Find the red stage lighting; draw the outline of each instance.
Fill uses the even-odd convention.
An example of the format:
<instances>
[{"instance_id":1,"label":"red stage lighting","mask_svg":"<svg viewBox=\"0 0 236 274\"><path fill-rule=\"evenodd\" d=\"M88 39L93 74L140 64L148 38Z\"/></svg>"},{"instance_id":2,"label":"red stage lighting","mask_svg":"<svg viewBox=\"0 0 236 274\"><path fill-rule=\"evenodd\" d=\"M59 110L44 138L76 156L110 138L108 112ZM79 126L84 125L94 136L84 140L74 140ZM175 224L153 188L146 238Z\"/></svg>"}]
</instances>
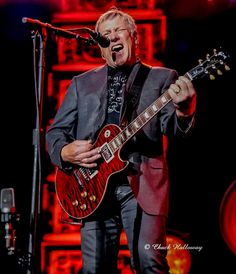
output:
<instances>
[{"instance_id":1,"label":"red stage lighting","mask_svg":"<svg viewBox=\"0 0 236 274\"><path fill-rule=\"evenodd\" d=\"M230 184L223 197L220 207L220 215L219 213L220 218L219 219L221 232L224 240L227 245L234 255L236 255L236 180Z\"/></svg>"},{"instance_id":2,"label":"red stage lighting","mask_svg":"<svg viewBox=\"0 0 236 274\"><path fill-rule=\"evenodd\" d=\"M170 273L187 274L188 274L191 266L191 256L190 252L188 248L188 244L183 240L179 237L174 235L168 234L167 237L167 246L168 250L167 255L167 259L170 269Z\"/></svg>"}]
</instances>

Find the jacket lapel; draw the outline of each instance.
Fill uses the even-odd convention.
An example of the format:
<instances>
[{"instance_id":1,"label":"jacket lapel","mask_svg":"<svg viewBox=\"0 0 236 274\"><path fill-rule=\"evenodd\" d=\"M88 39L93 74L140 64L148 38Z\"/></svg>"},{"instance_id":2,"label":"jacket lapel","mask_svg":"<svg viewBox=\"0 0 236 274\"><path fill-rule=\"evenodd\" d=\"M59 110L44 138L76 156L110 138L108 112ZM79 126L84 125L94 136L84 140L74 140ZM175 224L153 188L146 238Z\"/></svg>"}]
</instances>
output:
<instances>
[{"instance_id":1,"label":"jacket lapel","mask_svg":"<svg viewBox=\"0 0 236 274\"><path fill-rule=\"evenodd\" d=\"M104 65L104 66L94 71L95 72L96 82L96 87L94 87L99 98L100 104L99 108L99 112L96 118L96 120L95 124L96 128L94 130L95 133L102 127L105 120L106 115L107 101L107 65Z\"/></svg>"}]
</instances>

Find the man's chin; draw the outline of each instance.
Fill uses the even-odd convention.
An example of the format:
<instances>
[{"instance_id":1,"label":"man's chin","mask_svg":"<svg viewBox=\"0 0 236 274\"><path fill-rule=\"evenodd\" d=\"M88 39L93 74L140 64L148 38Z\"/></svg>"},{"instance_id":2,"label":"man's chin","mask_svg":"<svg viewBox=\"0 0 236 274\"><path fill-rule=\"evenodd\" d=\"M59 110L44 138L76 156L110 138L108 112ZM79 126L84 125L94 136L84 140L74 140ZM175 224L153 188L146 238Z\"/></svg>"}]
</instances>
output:
<instances>
[{"instance_id":1,"label":"man's chin","mask_svg":"<svg viewBox=\"0 0 236 274\"><path fill-rule=\"evenodd\" d=\"M120 58L116 58L116 61L115 59L114 63L116 67L120 67L126 65L127 64L126 60L124 60Z\"/></svg>"},{"instance_id":2,"label":"man's chin","mask_svg":"<svg viewBox=\"0 0 236 274\"><path fill-rule=\"evenodd\" d=\"M127 61L124 56L122 51L120 52L113 52L112 55L112 59L116 66L121 66L125 65Z\"/></svg>"}]
</instances>

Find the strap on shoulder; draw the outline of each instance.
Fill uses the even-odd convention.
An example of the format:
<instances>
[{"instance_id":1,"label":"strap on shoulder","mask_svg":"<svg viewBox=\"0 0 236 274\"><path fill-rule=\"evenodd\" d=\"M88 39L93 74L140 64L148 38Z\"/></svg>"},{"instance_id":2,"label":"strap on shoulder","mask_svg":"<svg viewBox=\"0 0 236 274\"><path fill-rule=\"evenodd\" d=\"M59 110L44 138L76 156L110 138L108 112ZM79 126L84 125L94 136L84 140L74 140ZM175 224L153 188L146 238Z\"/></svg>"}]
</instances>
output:
<instances>
[{"instance_id":1,"label":"strap on shoulder","mask_svg":"<svg viewBox=\"0 0 236 274\"><path fill-rule=\"evenodd\" d=\"M139 101L139 100L141 93L142 88L149 72L150 72L151 66L147 65L148 64L141 63L140 67L130 88L127 92L126 96L125 97L125 108L123 113L122 118L120 123L121 127L125 127L130 120L133 111L136 107Z\"/></svg>"}]
</instances>

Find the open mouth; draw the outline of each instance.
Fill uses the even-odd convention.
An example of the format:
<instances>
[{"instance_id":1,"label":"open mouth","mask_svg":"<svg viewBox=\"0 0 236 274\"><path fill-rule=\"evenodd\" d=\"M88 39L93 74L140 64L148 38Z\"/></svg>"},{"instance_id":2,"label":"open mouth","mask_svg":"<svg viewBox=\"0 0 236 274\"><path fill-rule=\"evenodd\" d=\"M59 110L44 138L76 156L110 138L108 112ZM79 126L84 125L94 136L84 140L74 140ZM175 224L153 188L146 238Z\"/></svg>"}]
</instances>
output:
<instances>
[{"instance_id":1,"label":"open mouth","mask_svg":"<svg viewBox=\"0 0 236 274\"><path fill-rule=\"evenodd\" d=\"M122 50L123 49L123 45L122 44L118 44L116 45L115 45L110 49L114 52L118 52Z\"/></svg>"}]
</instances>

